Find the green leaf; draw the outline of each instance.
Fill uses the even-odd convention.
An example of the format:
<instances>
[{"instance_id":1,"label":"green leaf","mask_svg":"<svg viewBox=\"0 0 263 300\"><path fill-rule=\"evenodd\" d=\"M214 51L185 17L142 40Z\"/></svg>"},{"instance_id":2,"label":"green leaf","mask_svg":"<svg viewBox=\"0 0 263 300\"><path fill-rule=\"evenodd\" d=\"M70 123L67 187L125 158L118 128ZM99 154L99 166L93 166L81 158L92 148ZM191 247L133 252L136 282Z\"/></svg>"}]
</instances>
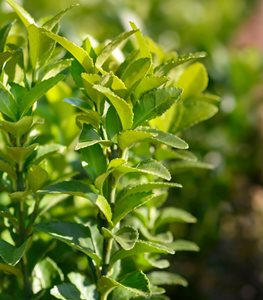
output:
<instances>
[{"instance_id":1,"label":"green leaf","mask_svg":"<svg viewBox=\"0 0 263 300\"><path fill-rule=\"evenodd\" d=\"M132 194L124 198L119 199L115 204L115 208L113 214L113 224L115 225L121 220L129 213L135 209L146 203L148 201L152 199L152 194L148 192L142 192L140 193Z\"/></svg>"},{"instance_id":2,"label":"green leaf","mask_svg":"<svg viewBox=\"0 0 263 300\"><path fill-rule=\"evenodd\" d=\"M127 250L121 249L114 253L111 258L111 265L115 263L117 260L127 258L125 257L134 256L143 253L150 253L169 254L174 254L174 250L163 245L157 243L149 242L138 240L135 245L131 250Z\"/></svg>"},{"instance_id":3,"label":"green leaf","mask_svg":"<svg viewBox=\"0 0 263 300\"><path fill-rule=\"evenodd\" d=\"M91 188L86 184L85 184L80 181L75 180L72 180L68 181L63 181L46 187L39 192L44 193L51 193L58 194L62 193L63 194L67 194L77 196L85 197L86 195L87 194L92 192Z\"/></svg>"},{"instance_id":4,"label":"green leaf","mask_svg":"<svg viewBox=\"0 0 263 300\"><path fill-rule=\"evenodd\" d=\"M47 145L49 144L45 145L40 145L36 151L35 153L36 153L35 157L32 159L31 164L38 164L43 160L48 157L56 153L61 152L65 149L65 147L60 145L54 144Z\"/></svg>"},{"instance_id":5,"label":"green leaf","mask_svg":"<svg viewBox=\"0 0 263 300\"><path fill-rule=\"evenodd\" d=\"M151 59L149 58L141 58L137 60L132 62L126 69L122 75L121 78L128 90L132 90L136 88L136 87L140 82L146 75L151 65Z\"/></svg>"},{"instance_id":6,"label":"green leaf","mask_svg":"<svg viewBox=\"0 0 263 300\"><path fill-rule=\"evenodd\" d=\"M51 258L47 257L46 258L36 264L32 272L32 289L34 294L35 294L43 290L51 287L60 282L64 280L64 276L62 272L55 262L51 259Z\"/></svg>"},{"instance_id":7,"label":"green leaf","mask_svg":"<svg viewBox=\"0 0 263 300\"><path fill-rule=\"evenodd\" d=\"M30 14L23 8L14 1L12 0L7 0L7 2L13 9L21 20L25 26L26 27L27 27L32 24L36 24L34 20Z\"/></svg>"},{"instance_id":8,"label":"green leaf","mask_svg":"<svg viewBox=\"0 0 263 300\"><path fill-rule=\"evenodd\" d=\"M130 226L122 226L118 231L114 232L112 232L106 228L103 227L102 230L106 236L112 237L123 249L128 250L132 249L137 241L139 236L138 230Z\"/></svg>"},{"instance_id":9,"label":"green leaf","mask_svg":"<svg viewBox=\"0 0 263 300\"><path fill-rule=\"evenodd\" d=\"M108 222L111 223L112 214L110 205L109 204L105 198L101 195L96 194L91 190L89 186L79 181L75 180L70 180L72 181L65 181L54 184L46 187L40 191L39 192L43 194L47 193L56 194L65 194L84 197L85 198L89 200L95 205L97 206L99 210L103 213Z\"/></svg>"},{"instance_id":10,"label":"green leaf","mask_svg":"<svg viewBox=\"0 0 263 300\"><path fill-rule=\"evenodd\" d=\"M142 79L138 85L135 90L135 96L138 100L144 93L151 91L149 90L155 89L159 87L165 83L169 80L168 77L164 76L159 76L147 75L146 77L142 78Z\"/></svg>"},{"instance_id":11,"label":"green leaf","mask_svg":"<svg viewBox=\"0 0 263 300\"><path fill-rule=\"evenodd\" d=\"M85 112L85 113L77 115L76 118L76 123L81 129L83 126L83 124L89 124L93 126L94 128L99 129L99 124L100 126L101 121L100 117L98 113L92 110L89 110Z\"/></svg>"},{"instance_id":12,"label":"green leaf","mask_svg":"<svg viewBox=\"0 0 263 300\"><path fill-rule=\"evenodd\" d=\"M112 53L119 45L138 30L130 30L132 31L122 33L109 43L103 48L101 52L98 56L96 62L96 67L100 69L103 65L104 63L109 57Z\"/></svg>"},{"instance_id":13,"label":"green leaf","mask_svg":"<svg viewBox=\"0 0 263 300\"><path fill-rule=\"evenodd\" d=\"M5 45L6 41L7 38L11 28L13 24L13 22L11 22L9 23L4 26L0 28L0 52L1 54L4 50ZM0 70L1 68L1 62L0 64Z\"/></svg>"},{"instance_id":14,"label":"green leaf","mask_svg":"<svg viewBox=\"0 0 263 300\"><path fill-rule=\"evenodd\" d=\"M21 282L22 275L23 277L21 270L17 268L6 264L0 263L0 270L6 273L12 274L16 276L18 280L18 282ZM9 298L5 298L6 300L10 300Z\"/></svg>"},{"instance_id":15,"label":"green leaf","mask_svg":"<svg viewBox=\"0 0 263 300\"><path fill-rule=\"evenodd\" d=\"M159 216L156 221L155 224L155 228L159 228L161 226L172 223L177 222L182 223L180 222L190 223L194 223L197 221L196 218L186 211L178 208L170 207L166 207L161 210Z\"/></svg>"},{"instance_id":16,"label":"green leaf","mask_svg":"<svg viewBox=\"0 0 263 300\"><path fill-rule=\"evenodd\" d=\"M29 240L25 241L20 247L16 247L7 242L3 240L0 240L0 256L3 260L3 261L9 265L14 266L17 264L25 253L27 249L28 243L29 245Z\"/></svg>"},{"instance_id":17,"label":"green leaf","mask_svg":"<svg viewBox=\"0 0 263 300\"><path fill-rule=\"evenodd\" d=\"M42 69L41 67L39 78L41 78L41 80L45 80L55 76L71 66L73 59L71 58L69 59L63 59L55 62L51 64L42 66Z\"/></svg>"},{"instance_id":18,"label":"green leaf","mask_svg":"<svg viewBox=\"0 0 263 300\"><path fill-rule=\"evenodd\" d=\"M72 42L63 37L51 32L46 30L42 28L42 32L52 39L57 42L64 48L73 55L79 63L83 66L86 71L91 72L93 71L94 67L93 61L88 52L87 52L82 48L78 46Z\"/></svg>"},{"instance_id":19,"label":"green leaf","mask_svg":"<svg viewBox=\"0 0 263 300\"><path fill-rule=\"evenodd\" d=\"M214 166L210 164L204 162L198 161L177 161L179 162L174 162L170 164L170 168L173 173L176 172L183 171L187 171L190 169L196 169L194 168L201 169L205 169L210 170L214 169Z\"/></svg>"},{"instance_id":20,"label":"green leaf","mask_svg":"<svg viewBox=\"0 0 263 300\"><path fill-rule=\"evenodd\" d=\"M131 173L141 173L148 174L162 178L168 180L172 179L171 178L170 172L168 170L164 165L157 161L150 159L151 160L144 161L140 163L134 167L127 165L129 164L124 164L119 167L118 170L119 171L124 174Z\"/></svg>"},{"instance_id":21,"label":"green leaf","mask_svg":"<svg viewBox=\"0 0 263 300\"><path fill-rule=\"evenodd\" d=\"M107 299L107 297L115 288L119 288L124 289L124 290L133 294L133 298L135 296L140 296L149 297L150 293L151 293L150 286L149 282L146 276L143 272L134 271L134 272L126 274L122 279L118 282L111 278L106 276L102 276L98 282L98 286L99 290L104 297L103 299ZM130 299L126 297L122 299Z\"/></svg>"},{"instance_id":22,"label":"green leaf","mask_svg":"<svg viewBox=\"0 0 263 300\"><path fill-rule=\"evenodd\" d=\"M55 26L57 25L67 12L73 8L77 7L78 5L79 4L74 4L61 11L59 13L52 17L47 21L43 24L43 27L48 30L51 31L52 31Z\"/></svg>"},{"instance_id":23,"label":"green leaf","mask_svg":"<svg viewBox=\"0 0 263 300\"><path fill-rule=\"evenodd\" d=\"M99 189L102 194L103 194L103 186L105 181L109 175L113 172L120 166L126 162L126 161L120 158L118 158L111 160L109 163L107 171L96 178L95 182L95 186Z\"/></svg>"},{"instance_id":24,"label":"green leaf","mask_svg":"<svg viewBox=\"0 0 263 300\"><path fill-rule=\"evenodd\" d=\"M183 89L182 98L183 99L185 99L190 96L196 95L201 93L207 88L208 82L208 77L206 69L203 64L199 63L194 63L186 68L178 80L177 85Z\"/></svg>"},{"instance_id":25,"label":"green leaf","mask_svg":"<svg viewBox=\"0 0 263 300\"><path fill-rule=\"evenodd\" d=\"M85 101L78 98L65 98L64 101L76 107L85 112L90 111L91 111L91 108L89 104ZM95 113L97 112L93 111L95 115Z\"/></svg>"},{"instance_id":26,"label":"green leaf","mask_svg":"<svg viewBox=\"0 0 263 300\"><path fill-rule=\"evenodd\" d=\"M11 134L15 137L17 138L21 138L24 134L28 133L31 128L33 124L33 117L31 116L26 116L15 122L11 122L3 120L0 121L0 129L2 129Z\"/></svg>"},{"instance_id":27,"label":"green leaf","mask_svg":"<svg viewBox=\"0 0 263 300\"><path fill-rule=\"evenodd\" d=\"M173 235L170 231L169 231L158 234L151 234L150 232L145 226L141 225L139 228L139 229L141 233L147 240L147 241L154 242L167 245L168 246L175 251L176 250L172 247ZM149 220L146 220L145 225L148 226Z\"/></svg>"},{"instance_id":28,"label":"green leaf","mask_svg":"<svg viewBox=\"0 0 263 300\"><path fill-rule=\"evenodd\" d=\"M122 130L122 126L121 121L116 110L113 106L110 106L107 112L106 117L106 127L107 135L109 139L114 139L115 136Z\"/></svg>"},{"instance_id":29,"label":"green leaf","mask_svg":"<svg viewBox=\"0 0 263 300\"><path fill-rule=\"evenodd\" d=\"M2 160L0 160L0 171L2 172L6 172L9 176L15 180L16 180L17 177L16 174L14 167L12 166L8 163Z\"/></svg>"},{"instance_id":30,"label":"green leaf","mask_svg":"<svg viewBox=\"0 0 263 300\"><path fill-rule=\"evenodd\" d=\"M6 62L4 66L4 71L5 73L7 78L6 81L11 83L16 82L16 83L23 82L25 74L24 57L24 56L22 48L17 48L12 54L12 56Z\"/></svg>"},{"instance_id":31,"label":"green leaf","mask_svg":"<svg viewBox=\"0 0 263 300\"><path fill-rule=\"evenodd\" d=\"M38 26L32 24L27 27L28 34L29 50L30 59L33 69L37 69L49 61L48 60L52 54L55 47L55 42L45 35Z\"/></svg>"},{"instance_id":32,"label":"green leaf","mask_svg":"<svg viewBox=\"0 0 263 300\"><path fill-rule=\"evenodd\" d=\"M90 300L96 300L98 295L97 294L96 285L91 283L88 279L88 278L79 273L72 272L68 274L68 277L71 283L75 285L77 288L79 290L81 299Z\"/></svg>"},{"instance_id":33,"label":"green leaf","mask_svg":"<svg viewBox=\"0 0 263 300\"><path fill-rule=\"evenodd\" d=\"M138 231L134 228L130 226L123 226L125 227L121 227L115 234L114 233L115 239L124 250L131 250L134 246L138 239L139 235Z\"/></svg>"},{"instance_id":34,"label":"green leaf","mask_svg":"<svg viewBox=\"0 0 263 300\"><path fill-rule=\"evenodd\" d=\"M91 233L89 227L85 227L84 225L68 222L50 222L46 223L41 223L34 226L37 231L46 233L52 237L63 242L80 251L84 253L88 256L92 258L95 262L99 264L101 259L95 252L91 237Z\"/></svg>"},{"instance_id":35,"label":"green leaf","mask_svg":"<svg viewBox=\"0 0 263 300\"><path fill-rule=\"evenodd\" d=\"M107 97L107 98L114 107L116 110L121 121L123 129L128 129L132 126L133 118L133 114L131 105L129 104L123 99L118 96L109 89L100 85L94 85L93 88L101 93L105 96Z\"/></svg>"},{"instance_id":36,"label":"green leaf","mask_svg":"<svg viewBox=\"0 0 263 300\"><path fill-rule=\"evenodd\" d=\"M150 132L130 130L128 130L120 133L118 137L118 143L121 149L123 150L132 146L138 142L139 142L148 138L152 137L152 135Z\"/></svg>"},{"instance_id":37,"label":"green leaf","mask_svg":"<svg viewBox=\"0 0 263 300\"><path fill-rule=\"evenodd\" d=\"M160 271L154 271L147 275L151 283L151 284L158 285L180 285L185 287L188 285L186 280L180 275L168 272Z\"/></svg>"},{"instance_id":38,"label":"green leaf","mask_svg":"<svg viewBox=\"0 0 263 300\"><path fill-rule=\"evenodd\" d=\"M64 284L57 285L53 287L50 291L50 294L56 298L58 299L67 300L82 300L84 299L79 296L81 296L79 290L72 284L66 283L62 283ZM92 297L91 300L93 300Z\"/></svg>"},{"instance_id":39,"label":"green leaf","mask_svg":"<svg viewBox=\"0 0 263 300\"><path fill-rule=\"evenodd\" d=\"M108 223L112 224L112 214L111 207L106 198L101 195L94 194L90 194L86 197L95 204L103 214L108 222Z\"/></svg>"},{"instance_id":40,"label":"green leaf","mask_svg":"<svg viewBox=\"0 0 263 300\"><path fill-rule=\"evenodd\" d=\"M23 163L34 151L38 145L36 144L31 144L30 146L24 147L6 147L7 153L6 153L10 159L19 164Z\"/></svg>"},{"instance_id":41,"label":"green leaf","mask_svg":"<svg viewBox=\"0 0 263 300\"><path fill-rule=\"evenodd\" d=\"M177 240L168 245L173 249L173 250L177 252L178 251L199 251L199 247L193 242L185 240Z\"/></svg>"},{"instance_id":42,"label":"green leaf","mask_svg":"<svg viewBox=\"0 0 263 300\"><path fill-rule=\"evenodd\" d=\"M174 150L167 147L158 147L155 152L155 158L158 160L166 160L175 159L187 161L195 162L197 161L197 157L191 152L187 150L178 150L174 151Z\"/></svg>"},{"instance_id":43,"label":"green leaf","mask_svg":"<svg viewBox=\"0 0 263 300\"><path fill-rule=\"evenodd\" d=\"M93 180L106 171L107 167L107 163L106 158L100 145L96 144L89 147L81 149L81 156L82 160L89 164L85 167L84 167L89 177Z\"/></svg>"},{"instance_id":44,"label":"green leaf","mask_svg":"<svg viewBox=\"0 0 263 300\"><path fill-rule=\"evenodd\" d=\"M48 181L49 177L48 173L42 168L41 167L37 165L33 165L28 171L28 184L30 188L33 192L36 192L38 190Z\"/></svg>"},{"instance_id":45,"label":"green leaf","mask_svg":"<svg viewBox=\"0 0 263 300\"><path fill-rule=\"evenodd\" d=\"M141 172L149 174L162 178L166 180L170 180L171 178L170 172L168 170L164 165L157 161L151 159L140 163L136 166L136 169L140 170Z\"/></svg>"},{"instance_id":46,"label":"green leaf","mask_svg":"<svg viewBox=\"0 0 263 300\"><path fill-rule=\"evenodd\" d=\"M97 132L92 126L88 124L84 124L79 138L79 142L77 144L75 148L75 150L78 150L84 148L89 147L95 144L101 144L107 146L111 145L111 141L107 140L102 140L100 136Z\"/></svg>"},{"instance_id":47,"label":"green leaf","mask_svg":"<svg viewBox=\"0 0 263 300\"><path fill-rule=\"evenodd\" d=\"M139 102L136 103L134 107L134 118L133 129L152 119L163 114L166 110L170 108L172 104L174 104L176 100L180 97L181 91L180 89L172 88L162 88L153 90L143 95Z\"/></svg>"},{"instance_id":48,"label":"green leaf","mask_svg":"<svg viewBox=\"0 0 263 300\"><path fill-rule=\"evenodd\" d=\"M151 56L148 45L147 46L146 40L141 31L139 30L134 22L129 22L131 27L133 30L137 30L137 32L135 33L138 44L138 47L140 51L140 57L151 57Z\"/></svg>"},{"instance_id":49,"label":"green leaf","mask_svg":"<svg viewBox=\"0 0 263 300\"><path fill-rule=\"evenodd\" d=\"M173 58L167 61L156 68L155 71L156 75L163 75L168 73L173 69L178 66L184 63L192 61L198 59L206 57L206 53L204 52L194 52L196 53L191 53L187 54L179 55L175 58Z\"/></svg>"},{"instance_id":50,"label":"green leaf","mask_svg":"<svg viewBox=\"0 0 263 300\"><path fill-rule=\"evenodd\" d=\"M183 140L176 136L170 133L163 132L153 128L147 127L143 127L138 130L142 130L142 131L151 133L152 135L151 139L154 141L156 141L164 144L171 147L179 149L186 149L188 148L188 144Z\"/></svg>"},{"instance_id":51,"label":"green leaf","mask_svg":"<svg viewBox=\"0 0 263 300\"><path fill-rule=\"evenodd\" d=\"M0 84L0 112L14 121L16 121L17 117L17 104L11 93L3 87L1 83Z\"/></svg>"},{"instance_id":52,"label":"green leaf","mask_svg":"<svg viewBox=\"0 0 263 300\"><path fill-rule=\"evenodd\" d=\"M12 57L13 53L14 52L8 51L4 52L0 52L0 75L2 70L2 69L7 60Z\"/></svg>"},{"instance_id":53,"label":"green leaf","mask_svg":"<svg viewBox=\"0 0 263 300\"><path fill-rule=\"evenodd\" d=\"M171 126L170 131L175 132L179 132L196 124L210 118L218 112L218 108L213 104L206 101L206 99L201 96L196 97L191 97L179 103L177 102L173 108L173 118L174 122L172 122Z\"/></svg>"},{"instance_id":54,"label":"green leaf","mask_svg":"<svg viewBox=\"0 0 263 300\"><path fill-rule=\"evenodd\" d=\"M46 92L64 78L64 75L59 75L50 78L44 81L43 81L36 85L31 89L24 95L19 103L19 112L22 117L24 115L28 112L32 106L40 97L44 96Z\"/></svg>"},{"instance_id":55,"label":"green leaf","mask_svg":"<svg viewBox=\"0 0 263 300\"><path fill-rule=\"evenodd\" d=\"M101 81L101 76L98 74L91 73L91 74L82 72L81 74L81 78L83 85L84 83L85 90L89 98L95 103L96 103L97 107L100 108L100 105L103 98L103 96L101 93L94 89L94 85L100 83Z\"/></svg>"},{"instance_id":56,"label":"green leaf","mask_svg":"<svg viewBox=\"0 0 263 300\"><path fill-rule=\"evenodd\" d=\"M129 186L120 191L119 195L118 193L118 198L124 198L133 194L144 192L150 192L156 189L158 190L162 188L171 188L175 187L178 188L182 188L182 185L177 183L163 182L148 182L146 183L138 184Z\"/></svg>"}]
</instances>

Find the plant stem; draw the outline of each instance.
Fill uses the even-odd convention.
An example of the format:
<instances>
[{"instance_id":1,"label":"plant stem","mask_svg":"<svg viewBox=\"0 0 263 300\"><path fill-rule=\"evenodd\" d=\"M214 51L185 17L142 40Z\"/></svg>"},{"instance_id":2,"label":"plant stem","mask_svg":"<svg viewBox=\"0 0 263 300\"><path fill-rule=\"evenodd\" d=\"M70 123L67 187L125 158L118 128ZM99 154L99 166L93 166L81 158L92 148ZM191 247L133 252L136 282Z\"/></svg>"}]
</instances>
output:
<instances>
[{"instance_id":1,"label":"plant stem","mask_svg":"<svg viewBox=\"0 0 263 300\"><path fill-rule=\"evenodd\" d=\"M29 300L32 294L31 285L28 272L26 255L25 253L20 261L20 265L21 267L23 286L24 298L25 300ZM20 199L20 201L17 208L18 210L18 228L19 242L18 240L19 245L17 246L19 246L26 241L27 237L25 225L24 204L24 199ZM21 165L17 164L16 169L17 181L16 186L16 191L21 192L25 190L23 175L23 170L21 170Z\"/></svg>"}]
</instances>

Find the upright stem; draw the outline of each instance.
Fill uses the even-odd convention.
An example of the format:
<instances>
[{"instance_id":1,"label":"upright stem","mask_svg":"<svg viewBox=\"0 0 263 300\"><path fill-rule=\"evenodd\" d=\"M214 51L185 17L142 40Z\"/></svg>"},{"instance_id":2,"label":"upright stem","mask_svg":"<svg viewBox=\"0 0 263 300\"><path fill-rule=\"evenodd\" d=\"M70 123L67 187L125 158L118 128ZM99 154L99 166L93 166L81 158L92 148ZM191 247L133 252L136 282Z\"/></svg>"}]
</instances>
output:
<instances>
[{"instance_id":1,"label":"upright stem","mask_svg":"<svg viewBox=\"0 0 263 300\"><path fill-rule=\"evenodd\" d=\"M111 254L113 243L113 238L111 237L106 237L104 238L103 247L103 251L101 276L105 276L109 275L109 269ZM109 177L108 194L109 200L112 210L114 210L114 206L116 201L116 194L117 186L119 182L119 177L116 177L112 174L110 174ZM108 160L118 157L122 158L126 160L128 157L128 149L126 149L121 152L120 149L112 149L111 153L111 157ZM107 300L108 294L108 293L101 295L100 300ZM115 224L115 228L118 228L119 224ZM109 225L107 229L112 229Z\"/></svg>"},{"instance_id":2,"label":"upright stem","mask_svg":"<svg viewBox=\"0 0 263 300\"><path fill-rule=\"evenodd\" d=\"M28 270L27 265L27 259L25 254L20 261L21 270L22 274L23 286L24 298L25 300L29 300L32 294L31 285L29 278ZM18 212L18 224L19 246L26 241L27 237L25 225L24 204L24 199L20 199L20 201L17 208ZM16 191L21 192L25 190L23 175L23 170L21 170L21 165L17 164L16 169L17 181L16 186Z\"/></svg>"}]
</instances>

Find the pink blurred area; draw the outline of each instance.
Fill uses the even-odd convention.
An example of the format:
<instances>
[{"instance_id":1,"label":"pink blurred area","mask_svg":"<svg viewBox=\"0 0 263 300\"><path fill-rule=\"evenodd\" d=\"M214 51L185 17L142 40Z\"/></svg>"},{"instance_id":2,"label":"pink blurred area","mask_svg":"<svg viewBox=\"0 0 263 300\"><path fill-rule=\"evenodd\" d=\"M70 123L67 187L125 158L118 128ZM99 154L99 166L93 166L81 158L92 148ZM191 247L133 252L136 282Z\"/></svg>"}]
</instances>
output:
<instances>
[{"instance_id":1,"label":"pink blurred area","mask_svg":"<svg viewBox=\"0 0 263 300\"><path fill-rule=\"evenodd\" d=\"M239 28L234 44L235 47L247 47L247 46L251 47L251 46L259 49L263 51L263 0L258 0L254 12L248 20Z\"/></svg>"}]
</instances>

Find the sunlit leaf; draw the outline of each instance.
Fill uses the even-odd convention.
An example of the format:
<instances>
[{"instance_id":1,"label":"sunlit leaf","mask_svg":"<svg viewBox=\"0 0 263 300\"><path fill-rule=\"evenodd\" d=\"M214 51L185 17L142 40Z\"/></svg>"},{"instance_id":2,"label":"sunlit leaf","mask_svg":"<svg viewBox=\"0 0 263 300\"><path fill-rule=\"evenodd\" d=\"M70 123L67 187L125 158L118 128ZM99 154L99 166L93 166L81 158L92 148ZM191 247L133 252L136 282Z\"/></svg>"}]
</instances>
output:
<instances>
[{"instance_id":1,"label":"sunlit leaf","mask_svg":"<svg viewBox=\"0 0 263 300\"><path fill-rule=\"evenodd\" d=\"M100 258L98 256L95 252L91 237L91 233L89 228L83 225L69 222L50 222L46 223L41 223L34 226L37 231L46 233L52 237L61 241L82 252L89 256L93 259L98 263L100 262Z\"/></svg>"}]
</instances>

